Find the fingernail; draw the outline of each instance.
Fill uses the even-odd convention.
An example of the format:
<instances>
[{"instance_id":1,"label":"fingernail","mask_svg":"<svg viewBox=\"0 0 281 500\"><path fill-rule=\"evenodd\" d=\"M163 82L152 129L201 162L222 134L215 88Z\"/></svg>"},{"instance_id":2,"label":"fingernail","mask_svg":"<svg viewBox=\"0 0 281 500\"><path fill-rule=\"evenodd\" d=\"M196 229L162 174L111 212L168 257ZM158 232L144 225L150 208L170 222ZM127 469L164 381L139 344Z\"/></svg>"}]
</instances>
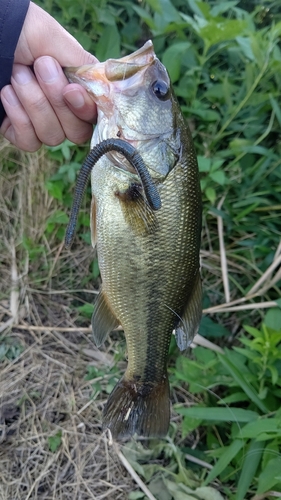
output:
<instances>
[{"instance_id":1,"label":"fingernail","mask_svg":"<svg viewBox=\"0 0 281 500\"><path fill-rule=\"evenodd\" d=\"M64 93L64 96L69 104L74 108L78 109L84 106L85 105L85 101L83 95L78 90L74 89L72 90L70 90Z\"/></svg>"},{"instance_id":2,"label":"fingernail","mask_svg":"<svg viewBox=\"0 0 281 500\"><path fill-rule=\"evenodd\" d=\"M33 75L32 76L32 72L28 67L21 65L14 65L12 76L17 83L21 85L24 85L29 83L32 79Z\"/></svg>"},{"instance_id":3,"label":"fingernail","mask_svg":"<svg viewBox=\"0 0 281 500\"><path fill-rule=\"evenodd\" d=\"M2 89L1 94L1 98L3 98L12 106L18 106L20 103L19 99L17 98L16 94L11 86L9 85Z\"/></svg>"},{"instance_id":4,"label":"fingernail","mask_svg":"<svg viewBox=\"0 0 281 500\"><path fill-rule=\"evenodd\" d=\"M57 65L55 61L50 57L41 57L40 59L36 61L36 71L44 82L46 83L50 83L54 81L58 77L59 73Z\"/></svg>"}]
</instances>

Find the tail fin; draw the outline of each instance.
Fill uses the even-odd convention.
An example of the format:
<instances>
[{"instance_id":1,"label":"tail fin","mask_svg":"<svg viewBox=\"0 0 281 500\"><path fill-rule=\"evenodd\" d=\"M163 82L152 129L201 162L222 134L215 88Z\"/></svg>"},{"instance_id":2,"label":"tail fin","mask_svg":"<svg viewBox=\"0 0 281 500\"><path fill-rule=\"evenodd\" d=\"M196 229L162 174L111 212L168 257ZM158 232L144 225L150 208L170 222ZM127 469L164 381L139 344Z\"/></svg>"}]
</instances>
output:
<instances>
[{"instance_id":1,"label":"tail fin","mask_svg":"<svg viewBox=\"0 0 281 500\"><path fill-rule=\"evenodd\" d=\"M145 437L162 437L166 435L169 426L170 416L169 383L167 375L165 375L160 383L152 385L147 383L143 383L122 379L117 384L110 395L104 409L103 418L103 428L110 430L114 439L119 440L124 440L129 438L135 434Z\"/></svg>"}]
</instances>

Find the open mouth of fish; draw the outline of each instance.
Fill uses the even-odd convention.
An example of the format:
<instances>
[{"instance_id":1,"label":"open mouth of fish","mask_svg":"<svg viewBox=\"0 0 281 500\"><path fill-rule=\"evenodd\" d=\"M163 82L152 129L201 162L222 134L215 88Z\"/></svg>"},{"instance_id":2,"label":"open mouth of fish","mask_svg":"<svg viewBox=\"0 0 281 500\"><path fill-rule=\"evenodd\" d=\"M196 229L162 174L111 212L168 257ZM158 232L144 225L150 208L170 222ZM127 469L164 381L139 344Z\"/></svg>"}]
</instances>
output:
<instances>
[{"instance_id":1,"label":"open mouth of fish","mask_svg":"<svg viewBox=\"0 0 281 500\"><path fill-rule=\"evenodd\" d=\"M94 64L82 66L78 68L69 67L64 70L69 82L74 83L78 83L86 89L98 107L98 113L106 116L109 120L114 114L118 115L114 104L115 96L127 92L131 95L141 87L145 74L147 68L153 64L156 58L154 51L152 41L147 41L145 45L133 53L120 59L109 59L104 62L99 62ZM158 137L157 131L155 135L145 134L139 130L134 130L134 137L137 132L137 139L126 132L124 132L121 125L117 124L119 116L115 116L115 126L111 126L109 135L107 130L101 137L101 141L110 137L117 137L126 141L136 148L139 142L147 141Z\"/></svg>"}]
</instances>

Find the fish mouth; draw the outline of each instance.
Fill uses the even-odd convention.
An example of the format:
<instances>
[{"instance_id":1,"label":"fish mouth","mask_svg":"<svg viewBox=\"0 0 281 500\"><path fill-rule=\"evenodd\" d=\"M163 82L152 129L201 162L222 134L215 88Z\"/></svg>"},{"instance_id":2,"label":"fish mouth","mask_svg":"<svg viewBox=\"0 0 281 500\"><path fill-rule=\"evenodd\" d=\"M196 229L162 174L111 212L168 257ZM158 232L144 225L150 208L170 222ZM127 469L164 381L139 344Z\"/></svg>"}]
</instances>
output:
<instances>
[{"instance_id":1,"label":"fish mouth","mask_svg":"<svg viewBox=\"0 0 281 500\"><path fill-rule=\"evenodd\" d=\"M133 76L142 69L152 64L156 57L154 50L152 41L149 40L139 49L131 54L119 59L109 59L104 62L98 62L94 64L79 66L81 67L68 67L63 69L68 79L72 83L79 83L89 90L89 92L93 92L93 98L95 95L95 86L89 82L95 82L96 78L100 83L117 82L115 81L125 80Z\"/></svg>"},{"instance_id":2,"label":"fish mouth","mask_svg":"<svg viewBox=\"0 0 281 500\"><path fill-rule=\"evenodd\" d=\"M114 106L114 95L118 92L123 92L132 87L138 88L143 78L146 68L152 65L156 58L152 41L149 40L139 49L133 53L119 59L109 59L103 62L77 67L72 67L64 68L64 71L70 83L78 83L84 87L89 93L100 109L107 115L112 115Z\"/></svg>"},{"instance_id":3,"label":"fish mouth","mask_svg":"<svg viewBox=\"0 0 281 500\"><path fill-rule=\"evenodd\" d=\"M119 59L109 59L105 61L78 67L73 67L63 68L66 75L70 83L77 83L84 87L97 105L98 115L98 135L100 140L104 140L110 138L119 138L129 143L138 150L140 146L153 139L158 137L158 133L152 134L143 133L143 130L136 130L126 126L126 120L120 114L116 100L117 95L126 94L133 96L143 85L147 69L154 64L157 58L154 49L152 41L148 40L144 45L133 53ZM121 153L111 152L106 154L115 166L132 174L136 174L130 163L126 161Z\"/></svg>"}]
</instances>

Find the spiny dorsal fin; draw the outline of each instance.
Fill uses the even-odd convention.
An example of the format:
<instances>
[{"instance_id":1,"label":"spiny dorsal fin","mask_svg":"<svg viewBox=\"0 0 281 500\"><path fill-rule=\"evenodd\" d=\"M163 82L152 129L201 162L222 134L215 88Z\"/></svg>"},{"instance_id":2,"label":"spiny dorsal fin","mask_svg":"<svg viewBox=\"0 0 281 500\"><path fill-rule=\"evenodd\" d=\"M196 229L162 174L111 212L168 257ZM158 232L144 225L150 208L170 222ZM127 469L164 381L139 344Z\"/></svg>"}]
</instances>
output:
<instances>
[{"instance_id":1,"label":"spiny dorsal fin","mask_svg":"<svg viewBox=\"0 0 281 500\"><path fill-rule=\"evenodd\" d=\"M92 316L92 331L94 340L98 348L104 342L108 334L113 330L118 327L119 323L118 319L116 317L110 308L106 299L105 293L102 290L96 299L94 312Z\"/></svg>"},{"instance_id":2,"label":"spiny dorsal fin","mask_svg":"<svg viewBox=\"0 0 281 500\"><path fill-rule=\"evenodd\" d=\"M186 305L181 318L181 321L175 332L176 341L179 348L182 351L188 348L198 330L202 314L202 289L200 272L198 271L190 297Z\"/></svg>"}]
</instances>

